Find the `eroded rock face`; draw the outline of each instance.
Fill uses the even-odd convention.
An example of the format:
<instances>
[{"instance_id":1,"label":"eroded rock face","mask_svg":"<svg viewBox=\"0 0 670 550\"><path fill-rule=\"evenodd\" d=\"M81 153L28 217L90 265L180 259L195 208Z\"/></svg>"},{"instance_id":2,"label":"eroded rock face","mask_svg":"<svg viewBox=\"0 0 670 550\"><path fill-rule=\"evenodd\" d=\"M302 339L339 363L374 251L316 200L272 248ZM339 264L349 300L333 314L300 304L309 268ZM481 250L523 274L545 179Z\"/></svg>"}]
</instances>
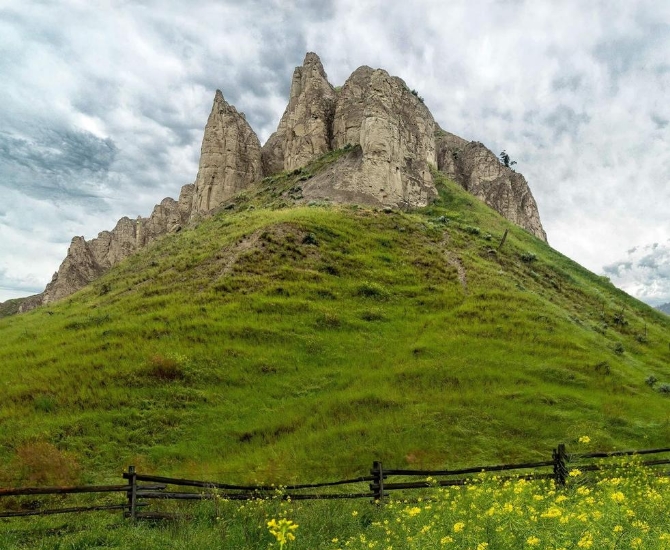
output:
<instances>
[{"instance_id":1,"label":"eroded rock face","mask_svg":"<svg viewBox=\"0 0 670 550\"><path fill-rule=\"evenodd\" d=\"M434 133L435 123L432 116L421 100L413 94L401 79L391 76L384 70L361 67L354 72L342 87L338 98L333 124L333 144L335 148L341 148L348 144L360 146L359 162L352 164L348 158L347 168L339 174L330 197L337 201L341 196L346 200L351 194L367 197L367 203L404 207L417 207L426 205L436 194L429 166L437 164ZM314 193L315 182L305 186L306 194Z\"/></svg>"},{"instance_id":2,"label":"eroded rock face","mask_svg":"<svg viewBox=\"0 0 670 550\"><path fill-rule=\"evenodd\" d=\"M310 51L306 56L302 66L295 68L291 85L289 103L281 119L276 132L271 135L262 150L263 174L269 175L285 170L291 170L301 167L326 152L332 150L332 123L337 95L333 87L329 82L319 57Z\"/></svg>"},{"instance_id":3,"label":"eroded rock face","mask_svg":"<svg viewBox=\"0 0 670 550\"><path fill-rule=\"evenodd\" d=\"M66 257L41 296L40 300L33 300L25 305L23 312L43 304L47 304L71 295L99 277L109 269L159 237L168 233L178 231L188 223L190 217L194 185L190 184L182 187L179 200L167 198L154 207L152 214L147 218L139 217L135 220L125 217L120 219L113 230L100 232L97 237L87 242L81 235L73 238Z\"/></svg>"},{"instance_id":4,"label":"eroded rock face","mask_svg":"<svg viewBox=\"0 0 670 550\"><path fill-rule=\"evenodd\" d=\"M479 142L468 142L443 131L437 138L438 158L438 168L472 194L476 196L503 216L546 242L547 238L541 223L537 205L524 176L503 165L495 154Z\"/></svg>"},{"instance_id":5,"label":"eroded rock face","mask_svg":"<svg viewBox=\"0 0 670 550\"><path fill-rule=\"evenodd\" d=\"M225 101L221 92L217 89L212 109L205 128L198 171L194 187L191 215L207 212L221 205L225 201L262 177L260 142L243 115Z\"/></svg>"},{"instance_id":6,"label":"eroded rock face","mask_svg":"<svg viewBox=\"0 0 670 550\"><path fill-rule=\"evenodd\" d=\"M459 155L470 142L453 134L445 131L437 125L435 135L436 144L437 164L438 168L456 182L455 176L458 172L456 161Z\"/></svg>"}]
</instances>

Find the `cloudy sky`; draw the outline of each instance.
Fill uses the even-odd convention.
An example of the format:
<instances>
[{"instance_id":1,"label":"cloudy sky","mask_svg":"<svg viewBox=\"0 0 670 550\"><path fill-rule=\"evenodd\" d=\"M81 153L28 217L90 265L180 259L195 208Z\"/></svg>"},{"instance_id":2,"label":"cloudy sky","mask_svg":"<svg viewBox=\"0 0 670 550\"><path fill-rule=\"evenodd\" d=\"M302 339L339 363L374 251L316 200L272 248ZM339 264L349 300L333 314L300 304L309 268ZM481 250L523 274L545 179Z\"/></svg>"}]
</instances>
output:
<instances>
[{"instance_id":1,"label":"cloudy sky","mask_svg":"<svg viewBox=\"0 0 670 550\"><path fill-rule=\"evenodd\" d=\"M319 54L332 84L339 85L361 64L384 68L418 90L442 127L465 138L481 141L497 153L505 148L530 183L551 245L650 304L670 302L670 3L661 1L465 0L320 0L170 1L0 0L0 301L41 291L61 262L74 234L92 238L124 216L147 215L164 196L177 196L181 185L194 181L203 131L216 88L247 117L263 143L275 128L286 104L292 71L310 50Z\"/></svg>"}]
</instances>

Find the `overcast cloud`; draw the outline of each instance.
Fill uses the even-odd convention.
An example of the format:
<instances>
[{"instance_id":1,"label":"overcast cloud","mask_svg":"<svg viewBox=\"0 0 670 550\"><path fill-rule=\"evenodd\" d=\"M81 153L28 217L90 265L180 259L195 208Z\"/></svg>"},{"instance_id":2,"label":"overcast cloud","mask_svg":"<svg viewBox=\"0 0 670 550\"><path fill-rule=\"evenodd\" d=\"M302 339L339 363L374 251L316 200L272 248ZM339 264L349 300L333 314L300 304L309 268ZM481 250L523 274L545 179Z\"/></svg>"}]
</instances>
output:
<instances>
[{"instance_id":1,"label":"overcast cloud","mask_svg":"<svg viewBox=\"0 0 670 550\"><path fill-rule=\"evenodd\" d=\"M109 1L105 2L4 0L0 5L0 300L41 291L61 262L73 235L96 236L99 231L112 228L121 216L147 215L164 196L177 196L181 186L195 179L201 138L216 88L247 117L263 143L275 128L287 102L292 71L310 50L319 53L332 84L339 85L361 64L385 68L418 90L442 127L465 138L481 141L494 151L507 150L530 183L551 245L648 303L670 302L670 184L670 60L670 3L657 1L567 1L477 0L395 2L362 0L310 1Z\"/></svg>"}]
</instances>

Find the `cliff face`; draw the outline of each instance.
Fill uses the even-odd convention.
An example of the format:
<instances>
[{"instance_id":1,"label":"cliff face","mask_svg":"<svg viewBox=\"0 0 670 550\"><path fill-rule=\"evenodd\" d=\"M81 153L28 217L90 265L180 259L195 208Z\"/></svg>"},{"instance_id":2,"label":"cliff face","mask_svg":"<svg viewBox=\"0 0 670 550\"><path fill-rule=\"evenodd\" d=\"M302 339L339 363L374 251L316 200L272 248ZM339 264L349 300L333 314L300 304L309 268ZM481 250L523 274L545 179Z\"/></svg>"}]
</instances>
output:
<instances>
[{"instance_id":1,"label":"cliff face","mask_svg":"<svg viewBox=\"0 0 670 550\"><path fill-rule=\"evenodd\" d=\"M307 198L328 197L339 202L361 202L399 207L417 207L426 205L436 194L429 166L437 164L434 135L435 123L428 109L409 89L401 79L391 76L385 71L362 66L352 74L340 91L333 121L333 148L341 148L348 144L360 146L360 155L355 163L343 161L329 177L310 180L304 187L303 193Z\"/></svg>"},{"instance_id":2,"label":"cliff face","mask_svg":"<svg viewBox=\"0 0 670 550\"><path fill-rule=\"evenodd\" d=\"M548 240L540 220L537 204L523 175L503 165L495 154L479 142L468 142L452 134L439 130L436 138L438 153L438 168L466 190L483 201L506 218L543 240Z\"/></svg>"},{"instance_id":3,"label":"cliff face","mask_svg":"<svg viewBox=\"0 0 670 550\"><path fill-rule=\"evenodd\" d=\"M511 221L546 241L546 235L541 225L537 205L523 176L503 165L494 154L480 143L471 142L442 130L436 123L421 99L399 78L390 76L386 71L363 66L352 73L338 93L329 83L317 54L308 53L302 67L295 68L289 103L277 129L262 148L263 176L302 166L327 151L350 145L360 146L302 186L304 200L325 199L341 203L358 203L408 208L424 206L437 195L429 167L436 166L469 191Z\"/></svg>"},{"instance_id":4,"label":"cliff face","mask_svg":"<svg viewBox=\"0 0 670 550\"><path fill-rule=\"evenodd\" d=\"M227 102L217 89L204 133L197 176L194 183L183 187L178 201L168 197L155 207L150 217L133 220L123 217L113 230L103 232L88 242L82 237L74 237L65 259L44 292L20 304L24 310L61 299L75 292L138 250L163 235L180 230L184 225L213 210L263 177L301 167L328 151L353 146L349 152L303 185L303 200L328 199L334 202L410 208L427 205L437 194L430 168L435 166L508 219L546 241L536 203L523 176L504 166L492 152L479 142L470 142L440 129L421 99L399 78L391 76L385 71L364 66L354 71L339 91L329 83L319 57L308 52L303 64L294 71L288 105L276 130L262 148L256 135L242 114Z\"/></svg>"}]
</instances>

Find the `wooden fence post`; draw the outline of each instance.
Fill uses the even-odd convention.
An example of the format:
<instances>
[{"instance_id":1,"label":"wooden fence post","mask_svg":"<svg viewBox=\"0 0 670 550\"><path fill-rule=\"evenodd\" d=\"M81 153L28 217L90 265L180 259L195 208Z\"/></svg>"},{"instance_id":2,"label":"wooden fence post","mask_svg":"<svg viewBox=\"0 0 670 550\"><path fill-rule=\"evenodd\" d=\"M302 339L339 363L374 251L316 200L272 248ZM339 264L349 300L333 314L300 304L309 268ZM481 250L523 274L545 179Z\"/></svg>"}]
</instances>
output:
<instances>
[{"instance_id":1,"label":"wooden fence post","mask_svg":"<svg viewBox=\"0 0 670 550\"><path fill-rule=\"evenodd\" d=\"M382 502L384 495L384 478L382 462L378 461L374 461L372 469L370 473L374 478L372 484L370 484L370 488L373 492L373 500L378 503Z\"/></svg>"},{"instance_id":2,"label":"wooden fence post","mask_svg":"<svg viewBox=\"0 0 670 550\"><path fill-rule=\"evenodd\" d=\"M137 518L137 483L135 466L128 466L128 480L131 487L128 493L128 501L130 517L134 522Z\"/></svg>"},{"instance_id":3,"label":"wooden fence post","mask_svg":"<svg viewBox=\"0 0 670 550\"><path fill-rule=\"evenodd\" d=\"M556 486L563 486L565 485L568 472L566 464L566 458L567 456L564 444L559 444L557 448L553 450L552 457L554 462L553 467L554 478Z\"/></svg>"},{"instance_id":4,"label":"wooden fence post","mask_svg":"<svg viewBox=\"0 0 670 550\"><path fill-rule=\"evenodd\" d=\"M498 252L501 249L505 242L508 235L508 229L505 229L505 231L497 248Z\"/></svg>"}]
</instances>

